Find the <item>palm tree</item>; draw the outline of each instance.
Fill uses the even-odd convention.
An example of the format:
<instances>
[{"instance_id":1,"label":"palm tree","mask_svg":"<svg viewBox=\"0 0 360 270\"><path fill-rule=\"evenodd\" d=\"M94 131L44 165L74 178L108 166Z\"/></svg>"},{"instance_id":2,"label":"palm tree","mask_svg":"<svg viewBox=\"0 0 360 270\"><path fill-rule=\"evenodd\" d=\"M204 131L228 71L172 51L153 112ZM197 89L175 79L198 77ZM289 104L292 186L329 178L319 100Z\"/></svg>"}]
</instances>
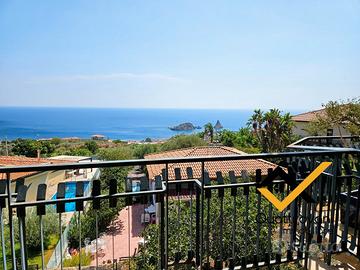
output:
<instances>
[{"instance_id":1,"label":"palm tree","mask_svg":"<svg viewBox=\"0 0 360 270\"><path fill-rule=\"evenodd\" d=\"M248 122L248 126L252 126L253 133L258 140L264 152L273 152L280 151L286 147L291 142L293 123L290 114L286 112L283 116L280 110L276 109L272 109L265 113L260 110L255 110Z\"/></svg>"},{"instance_id":2,"label":"palm tree","mask_svg":"<svg viewBox=\"0 0 360 270\"><path fill-rule=\"evenodd\" d=\"M210 139L211 144L213 142L214 134L214 128L212 124L211 123L207 123L204 127L204 135L208 136Z\"/></svg>"}]
</instances>

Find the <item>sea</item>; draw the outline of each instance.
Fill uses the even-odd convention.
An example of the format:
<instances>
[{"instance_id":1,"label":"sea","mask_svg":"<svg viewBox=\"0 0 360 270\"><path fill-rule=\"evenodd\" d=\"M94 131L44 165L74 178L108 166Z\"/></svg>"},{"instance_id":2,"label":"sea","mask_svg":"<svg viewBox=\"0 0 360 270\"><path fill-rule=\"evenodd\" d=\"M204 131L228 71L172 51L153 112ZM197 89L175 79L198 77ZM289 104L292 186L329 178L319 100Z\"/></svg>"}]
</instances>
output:
<instances>
[{"instance_id":1,"label":"sea","mask_svg":"<svg viewBox=\"0 0 360 270\"><path fill-rule=\"evenodd\" d=\"M202 131L198 129L191 132L177 131L173 131L168 128L186 122L190 122L196 126L203 126L210 121L214 126L218 119L225 129L234 131L246 126L248 120L254 111L250 110L230 110L208 109L136 109L102 108L55 108L33 107L0 107L0 140L13 140L19 138L44 139L58 137L58 138L77 137L84 139L89 139L92 135L97 134L104 135L107 139L130 140L139 141L149 138L156 140L163 140L179 134L187 134Z\"/></svg>"}]
</instances>

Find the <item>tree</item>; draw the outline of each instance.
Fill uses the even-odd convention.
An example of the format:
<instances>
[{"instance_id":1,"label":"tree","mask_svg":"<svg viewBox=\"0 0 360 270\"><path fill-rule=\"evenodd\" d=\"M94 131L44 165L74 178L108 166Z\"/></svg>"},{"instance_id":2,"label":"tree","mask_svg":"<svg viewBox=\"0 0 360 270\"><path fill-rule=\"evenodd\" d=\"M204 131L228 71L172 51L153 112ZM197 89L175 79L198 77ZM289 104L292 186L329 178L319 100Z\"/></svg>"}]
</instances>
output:
<instances>
[{"instance_id":1,"label":"tree","mask_svg":"<svg viewBox=\"0 0 360 270\"><path fill-rule=\"evenodd\" d=\"M13 143L12 152L16 155L20 155L30 157L37 157L38 151L39 150L42 155L47 156L54 152L55 148L55 145L50 141L38 141L30 139L16 139Z\"/></svg>"},{"instance_id":2,"label":"tree","mask_svg":"<svg viewBox=\"0 0 360 270\"><path fill-rule=\"evenodd\" d=\"M214 128L212 124L211 123L207 123L204 127L204 132L206 137L207 136L209 138L211 143L213 142L214 136Z\"/></svg>"},{"instance_id":3,"label":"tree","mask_svg":"<svg viewBox=\"0 0 360 270\"><path fill-rule=\"evenodd\" d=\"M98 151L99 147L95 141L91 140L92 141L86 141L85 143L85 147L93 154L94 154Z\"/></svg>"},{"instance_id":4,"label":"tree","mask_svg":"<svg viewBox=\"0 0 360 270\"><path fill-rule=\"evenodd\" d=\"M233 147L246 152L255 153L259 152L258 150L259 144L258 140L254 136L251 131L250 128L242 128L238 131L222 130L219 134L219 139L222 144L226 146Z\"/></svg>"},{"instance_id":5,"label":"tree","mask_svg":"<svg viewBox=\"0 0 360 270\"><path fill-rule=\"evenodd\" d=\"M105 168L101 169L101 186L103 190L107 190L109 186L111 179L117 179L118 187L125 191L125 180L128 172L130 168L128 167L113 167L111 168ZM116 148L102 149L99 153L99 158L102 160L128 160L133 158L133 153L129 147L118 147Z\"/></svg>"},{"instance_id":6,"label":"tree","mask_svg":"<svg viewBox=\"0 0 360 270\"><path fill-rule=\"evenodd\" d=\"M341 137L343 136L342 128L346 130L352 134L360 134L360 98L356 98L345 101L330 101L327 103L322 105L324 110L323 113L317 114L315 120L309 123L307 130L310 135L318 135L324 132L326 129L333 128L337 129L338 132Z\"/></svg>"},{"instance_id":7,"label":"tree","mask_svg":"<svg viewBox=\"0 0 360 270\"><path fill-rule=\"evenodd\" d=\"M25 225L26 235L26 242L29 249L37 250L41 250L41 241L39 233L39 217L36 213L35 208L27 208L26 211ZM47 248L50 242L50 237L57 233L58 233L58 224L53 220L56 220L58 216L56 215L53 207L47 207L46 215L42 217L43 221L44 241L44 247ZM16 219L13 221L17 224L14 225L14 234L16 239L19 239L19 231L18 220Z\"/></svg>"},{"instance_id":8,"label":"tree","mask_svg":"<svg viewBox=\"0 0 360 270\"><path fill-rule=\"evenodd\" d=\"M160 146L160 151L166 151L192 147L199 146L205 146L206 142L198 136L196 135L178 135L171 138L164 143Z\"/></svg>"},{"instance_id":9,"label":"tree","mask_svg":"<svg viewBox=\"0 0 360 270\"><path fill-rule=\"evenodd\" d=\"M286 146L292 142L292 129L294 124L289 113L282 114L279 109L272 109L265 113L260 110L255 110L248 122L248 126L252 127L252 131L254 135L257 139L263 152L275 152L282 151Z\"/></svg>"},{"instance_id":10,"label":"tree","mask_svg":"<svg viewBox=\"0 0 360 270\"><path fill-rule=\"evenodd\" d=\"M135 144L133 147L133 153L134 157L139 159L143 159L145 155L153 153L158 151L159 149L159 145L155 144Z\"/></svg>"},{"instance_id":11,"label":"tree","mask_svg":"<svg viewBox=\"0 0 360 270\"><path fill-rule=\"evenodd\" d=\"M236 133L232 131L228 130L224 130L219 133L219 137L220 141L224 146L233 147L235 144L236 137Z\"/></svg>"}]
</instances>

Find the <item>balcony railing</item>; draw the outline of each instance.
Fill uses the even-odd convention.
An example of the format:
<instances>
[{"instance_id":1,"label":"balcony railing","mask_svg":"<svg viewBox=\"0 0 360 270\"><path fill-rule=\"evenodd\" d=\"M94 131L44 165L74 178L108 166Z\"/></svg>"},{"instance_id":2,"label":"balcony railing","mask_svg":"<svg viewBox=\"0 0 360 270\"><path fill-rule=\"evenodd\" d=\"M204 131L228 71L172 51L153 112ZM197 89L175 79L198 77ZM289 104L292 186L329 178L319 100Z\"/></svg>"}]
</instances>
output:
<instances>
[{"instance_id":1,"label":"balcony railing","mask_svg":"<svg viewBox=\"0 0 360 270\"><path fill-rule=\"evenodd\" d=\"M289 146L290 152L224 156L212 156L146 160L98 161L83 163L0 167L0 175L5 175L5 180L0 182L1 265L3 269L29 269L33 267L40 269L63 269L67 244L64 228L67 224L63 216L73 215L65 211L65 205L71 202L75 204L73 219L77 219L79 250L86 249L80 219L91 205L96 214L94 242L96 246L93 262L93 269L148 269L178 269L182 266L191 266L197 269L247 269L300 261L306 266L316 247L325 262L330 265L333 254L346 252L360 259L360 166L358 145L359 137L309 137ZM46 197L46 183L37 187L36 200L26 201L27 185L18 186L15 193L12 189L12 174L22 172L45 172L63 170L123 168L137 165L145 167L152 164L163 164L165 169L155 178L153 187L143 178L140 191L133 191L125 179L111 179L105 192L100 189L104 186L102 175L91 183L89 195L85 196L83 183L76 184L76 197L67 198L65 183L58 184L56 200ZM135 254L131 249L121 260L113 255L111 262L101 262L98 246L100 241L98 215L106 207L115 208L120 201L128 208L140 205L146 208L153 199L156 206L156 225L153 224L154 234L142 233L143 241ZM281 201L323 161L331 162L331 166L325 171L298 197L283 211L279 211L256 189L266 177L275 178L267 187ZM207 169L208 164L236 161L264 160L283 172L278 177L274 177L274 170L270 168L266 171L256 168L243 168L242 175L234 175L235 168L229 172L219 171L215 179L210 179ZM56 209L58 232L57 253L51 266L46 252L43 220L50 208ZM29 260L28 237L26 233L28 209L36 210L38 221L32 232L38 235L41 243L41 263L34 264ZM179 171L180 164L199 164L201 178L194 179L193 167L188 167L186 180ZM174 171L175 179L169 179L170 168ZM145 263L140 259L149 255ZM108 243L113 249L116 242ZM87 268L79 263L78 268ZM131 237L129 228L128 242Z\"/></svg>"}]
</instances>

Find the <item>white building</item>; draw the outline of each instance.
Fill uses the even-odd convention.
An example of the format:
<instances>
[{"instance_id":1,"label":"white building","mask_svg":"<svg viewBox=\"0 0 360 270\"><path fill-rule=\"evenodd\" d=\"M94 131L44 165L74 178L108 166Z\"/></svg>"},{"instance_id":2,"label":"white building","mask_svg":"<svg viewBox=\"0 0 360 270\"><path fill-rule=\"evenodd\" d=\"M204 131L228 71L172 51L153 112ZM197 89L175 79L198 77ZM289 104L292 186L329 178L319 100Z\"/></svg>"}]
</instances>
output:
<instances>
[{"instance_id":1,"label":"white building","mask_svg":"<svg viewBox=\"0 0 360 270\"><path fill-rule=\"evenodd\" d=\"M312 135L307 132L307 129L310 122L315 121L318 116L321 116L325 114L325 109L322 109L318 110L307 112L292 116L292 121L293 119L295 126L294 124L293 133L295 134L303 137ZM331 127L333 128L328 128L327 130L320 132L316 135L330 136L351 135L347 130L342 127L341 126L340 130L336 127Z\"/></svg>"}]
</instances>

